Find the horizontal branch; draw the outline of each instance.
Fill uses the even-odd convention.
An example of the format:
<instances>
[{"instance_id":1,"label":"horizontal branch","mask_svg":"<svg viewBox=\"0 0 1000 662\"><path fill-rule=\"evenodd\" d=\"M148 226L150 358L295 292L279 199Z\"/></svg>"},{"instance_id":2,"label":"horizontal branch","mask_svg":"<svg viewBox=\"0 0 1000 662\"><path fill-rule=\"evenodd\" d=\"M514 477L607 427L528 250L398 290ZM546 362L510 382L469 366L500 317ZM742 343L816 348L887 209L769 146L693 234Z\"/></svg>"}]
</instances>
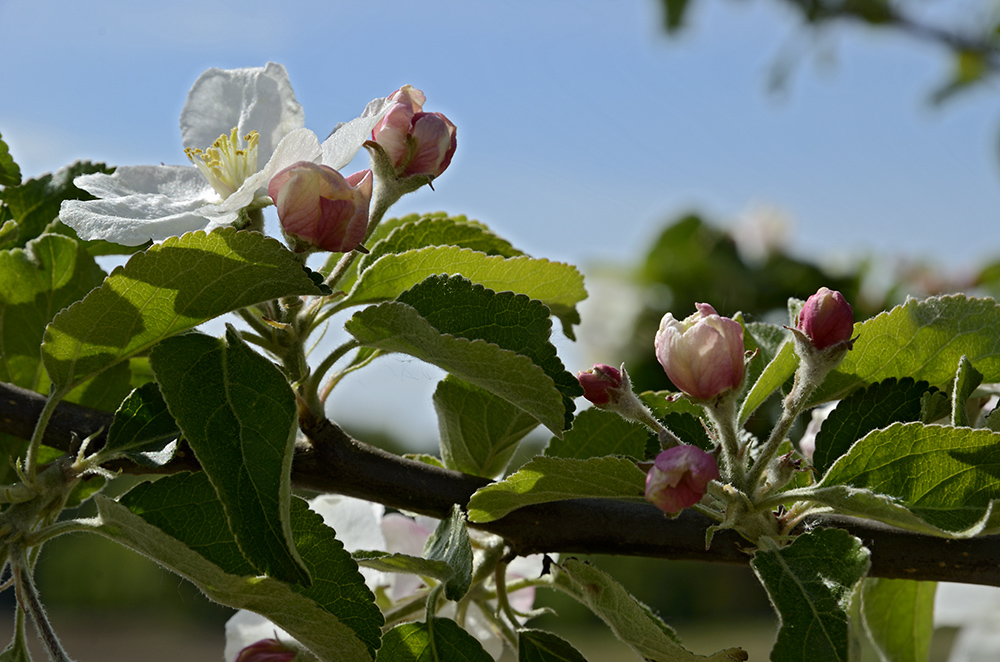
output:
<instances>
[{"instance_id":1,"label":"horizontal branch","mask_svg":"<svg viewBox=\"0 0 1000 662\"><path fill-rule=\"evenodd\" d=\"M732 531L720 531L713 539L711 549L705 550L705 531L712 521L690 509L669 520L653 505L600 499L573 499L521 508L496 521L475 526L503 537L517 554L525 555L539 552L625 555L745 565L750 560L746 542ZM440 518L447 516L453 504L466 505L472 494L489 480L402 458L353 439L331 421L323 420L303 430L312 443L297 447L291 477L295 488L326 493L338 493L381 503L387 506ZM860 538L872 553L871 576L933 581L952 581L1000 586L1000 535L956 541L908 532L864 520L830 516L817 523L843 528ZM66 403L59 405L42 441L60 450L70 449L72 431L82 437L110 427L111 414ZM0 432L28 439L45 399L36 393L0 382ZM198 469L197 461L189 453L156 471L168 473ZM118 468L127 473L146 473L148 469L123 463Z\"/></svg>"}]
</instances>

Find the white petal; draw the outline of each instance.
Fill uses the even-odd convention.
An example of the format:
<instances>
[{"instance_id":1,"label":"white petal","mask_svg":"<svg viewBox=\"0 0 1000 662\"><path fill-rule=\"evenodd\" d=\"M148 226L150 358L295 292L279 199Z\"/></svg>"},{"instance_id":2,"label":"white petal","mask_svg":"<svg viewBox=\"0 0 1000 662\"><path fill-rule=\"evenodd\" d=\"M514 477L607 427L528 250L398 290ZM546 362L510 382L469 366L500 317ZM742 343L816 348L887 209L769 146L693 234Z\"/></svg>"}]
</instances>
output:
<instances>
[{"instance_id":1,"label":"white petal","mask_svg":"<svg viewBox=\"0 0 1000 662\"><path fill-rule=\"evenodd\" d=\"M1000 623L995 619L981 619L961 629L954 643L948 662L980 662L1000 659Z\"/></svg>"},{"instance_id":2,"label":"white petal","mask_svg":"<svg viewBox=\"0 0 1000 662\"><path fill-rule=\"evenodd\" d=\"M204 72L192 86L180 117L182 140L185 147L205 149L222 134L228 135L235 126L241 138L255 129L259 134L258 157L262 162L268 160L279 142L289 132L304 126L304 113L294 94L284 66L269 62L266 67L228 70L213 68Z\"/></svg>"},{"instance_id":3,"label":"white petal","mask_svg":"<svg viewBox=\"0 0 1000 662\"><path fill-rule=\"evenodd\" d=\"M331 134L322 144L323 155L322 163L337 170L341 169L348 165L360 149L365 141L370 139L372 131L394 103L390 98L379 98L370 102L360 116L348 122L337 124Z\"/></svg>"},{"instance_id":4,"label":"white petal","mask_svg":"<svg viewBox=\"0 0 1000 662\"><path fill-rule=\"evenodd\" d=\"M194 230L205 229L208 223L205 218L195 212L219 197L194 168L158 166L121 167L112 175L89 175L78 177L75 181L77 185L94 194L107 197L90 201L64 201L60 210L60 220L74 228L83 240L104 239L126 245L140 245L150 240L158 241Z\"/></svg>"},{"instance_id":5,"label":"white petal","mask_svg":"<svg viewBox=\"0 0 1000 662\"><path fill-rule=\"evenodd\" d=\"M1000 619L1000 589L995 587L945 582L939 582L935 592L934 622L936 626L946 626L961 627L984 616Z\"/></svg>"},{"instance_id":6,"label":"white petal","mask_svg":"<svg viewBox=\"0 0 1000 662\"><path fill-rule=\"evenodd\" d=\"M246 610L240 610L226 622L225 627L226 642L224 652L225 662L233 662L242 649L252 644L265 639L274 638L284 642L291 642L295 641L292 637L262 616Z\"/></svg>"}]
</instances>

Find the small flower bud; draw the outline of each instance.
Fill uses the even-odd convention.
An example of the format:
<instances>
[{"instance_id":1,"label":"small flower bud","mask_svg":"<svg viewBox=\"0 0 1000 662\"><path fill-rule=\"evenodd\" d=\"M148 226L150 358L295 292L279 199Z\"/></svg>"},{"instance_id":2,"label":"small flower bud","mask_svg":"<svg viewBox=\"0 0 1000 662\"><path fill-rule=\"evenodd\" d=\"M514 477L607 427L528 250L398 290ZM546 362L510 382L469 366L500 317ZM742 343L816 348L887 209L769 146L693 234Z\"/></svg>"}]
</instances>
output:
<instances>
[{"instance_id":1,"label":"small flower bud","mask_svg":"<svg viewBox=\"0 0 1000 662\"><path fill-rule=\"evenodd\" d=\"M840 292L821 287L817 293L808 298L796 319L796 328L807 336L818 351L840 343L849 343L853 332L854 321L852 308Z\"/></svg>"},{"instance_id":2,"label":"small flower bud","mask_svg":"<svg viewBox=\"0 0 1000 662\"><path fill-rule=\"evenodd\" d=\"M682 321L677 320L668 312L662 319L655 340L656 356L671 381L678 389L696 400L709 401L729 390L738 388L742 382L744 371L744 353L743 330L740 324L734 320L719 315L711 305L698 303L698 312Z\"/></svg>"},{"instance_id":3,"label":"small flower bud","mask_svg":"<svg viewBox=\"0 0 1000 662\"><path fill-rule=\"evenodd\" d=\"M655 458L654 465L649 471L646 479L645 498L667 514L677 514L682 510L699 502L705 494L709 481L720 478L720 474L717 462L713 456L692 445L681 445L664 450Z\"/></svg>"},{"instance_id":4,"label":"small flower bud","mask_svg":"<svg viewBox=\"0 0 1000 662\"><path fill-rule=\"evenodd\" d=\"M393 169L395 177L400 178L417 176L436 177L443 173L450 163L456 148L456 126L441 113L428 113L423 111L424 93L407 84L392 97L396 103L372 131L372 139L384 153Z\"/></svg>"},{"instance_id":5,"label":"small flower bud","mask_svg":"<svg viewBox=\"0 0 1000 662\"><path fill-rule=\"evenodd\" d=\"M297 252L320 250L335 252L348 252L357 247L367 232L369 206L372 193L372 175L370 170L363 170L346 178L330 167L301 160L276 174L269 183L268 192L275 204L283 230L293 243L293 249Z\"/></svg>"},{"instance_id":6,"label":"small flower bud","mask_svg":"<svg viewBox=\"0 0 1000 662\"><path fill-rule=\"evenodd\" d=\"M297 652L276 639L271 638L259 641L241 650L236 658L235 662L293 662L296 656Z\"/></svg>"},{"instance_id":7,"label":"small flower bud","mask_svg":"<svg viewBox=\"0 0 1000 662\"><path fill-rule=\"evenodd\" d=\"M602 364L595 364L592 369L585 371L580 371L577 376L580 383L584 390L584 397L593 404L600 407L607 404L616 398L617 392L622 386L622 373L614 367Z\"/></svg>"}]
</instances>

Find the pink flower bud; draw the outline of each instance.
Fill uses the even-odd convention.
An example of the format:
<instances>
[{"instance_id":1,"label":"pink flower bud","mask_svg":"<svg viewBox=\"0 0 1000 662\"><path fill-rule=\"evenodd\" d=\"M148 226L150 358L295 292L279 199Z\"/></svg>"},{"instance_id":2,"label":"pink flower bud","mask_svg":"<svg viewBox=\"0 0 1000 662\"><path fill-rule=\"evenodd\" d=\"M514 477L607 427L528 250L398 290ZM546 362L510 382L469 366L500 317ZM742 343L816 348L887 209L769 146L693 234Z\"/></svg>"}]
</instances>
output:
<instances>
[{"instance_id":1,"label":"pink flower bud","mask_svg":"<svg viewBox=\"0 0 1000 662\"><path fill-rule=\"evenodd\" d=\"M364 238L368 223L368 212L372 191L372 175L370 170L363 170L346 178L330 167L301 160L276 174L269 183L268 193L274 202L284 232L294 240L296 253L316 249L334 252L348 252L357 247Z\"/></svg>"},{"instance_id":2,"label":"pink flower bud","mask_svg":"<svg viewBox=\"0 0 1000 662\"><path fill-rule=\"evenodd\" d=\"M602 364L595 364L592 369L578 373L578 379L584 390L584 397L593 404L599 406L607 404L613 400L616 392L622 385L622 373L614 367Z\"/></svg>"},{"instance_id":3,"label":"pink flower bud","mask_svg":"<svg viewBox=\"0 0 1000 662\"><path fill-rule=\"evenodd\" d=\"M656 356L671 381L677 388L696 400L710 400L731 389L738 388L742 381L744 370L744 354L743 331L740 324L734 320L720 316L709 304L697 303L698 312L679 322L668 312L662 319L655 340Z\"/></svg>"},{"instance_id":4,"label":"pink flower bud","mask_svg":"<svg viewBox=\"0 0 1000 662\"><path fill-rule=\"evenodd\" d=\"M296 651L286 646L276 639L271 638L259 641L241 650L234 662L293 662L296 655Z\"/></svg>"},{"instance_id":5,"label":"pink flower bud","mask_svg":"<svg viewBox=\"0 0 1000 662\"><path fill-rule=\"evenodd\" d=\"M839 343L850 341L853 331L854 321L852 308L840 292L821 287L816 294L809 297L798 315L796 322L797 329L809 337L816 349L821 350Z\"/></svg>"},{"instance_id":6,"label":"pink flower bud","mask_svg":"<svg viewBox=\"0 0 1000 662\"><path fill-rule=\"evenodd\" d=\"M654 465L648 472L646 480L645 498L667 514L675 514L686 508L698 503L706 492L708 482L721 476L715 457L692 445L680 445L668 449L662 452L655 458Z\"/></svg>"},{"instance_id":7,"label":"pink flower bud","mask_svg":"<svg viewBox=\"0 0 1000 662\"><path fill-rule=\"evenodd\" d=\"M437 178L448 167L456 148L456 126L441 113L427 113L423 111L424 93L406 84L393 97L395 104L372 131L372 140L382 148L399 178L421 175Z\"/></svg>"}]
</instances>

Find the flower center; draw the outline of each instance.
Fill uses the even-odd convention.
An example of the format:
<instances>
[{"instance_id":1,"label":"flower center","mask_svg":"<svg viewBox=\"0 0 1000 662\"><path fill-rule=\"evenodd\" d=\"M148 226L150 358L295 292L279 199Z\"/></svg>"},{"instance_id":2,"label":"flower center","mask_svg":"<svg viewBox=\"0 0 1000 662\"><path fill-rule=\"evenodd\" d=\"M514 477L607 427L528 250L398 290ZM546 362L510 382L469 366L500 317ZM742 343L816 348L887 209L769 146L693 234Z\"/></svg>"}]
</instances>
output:
<instances>
[{"instance_id":1,"label":"flower center","mask_svg":"<svg viewBox=\"0 0 1000 662\"><path fill-rule=\"evenodd\" d=\"M223 134L207 149L186 148L185 153L194 165L197 166L209 183L224 199L239 189L245 179L257 172L257 151L259 135L255 130L243 137L245 148L239 148L237 130L234 128L229 136Z\"/></svg>"}]
</instances>

